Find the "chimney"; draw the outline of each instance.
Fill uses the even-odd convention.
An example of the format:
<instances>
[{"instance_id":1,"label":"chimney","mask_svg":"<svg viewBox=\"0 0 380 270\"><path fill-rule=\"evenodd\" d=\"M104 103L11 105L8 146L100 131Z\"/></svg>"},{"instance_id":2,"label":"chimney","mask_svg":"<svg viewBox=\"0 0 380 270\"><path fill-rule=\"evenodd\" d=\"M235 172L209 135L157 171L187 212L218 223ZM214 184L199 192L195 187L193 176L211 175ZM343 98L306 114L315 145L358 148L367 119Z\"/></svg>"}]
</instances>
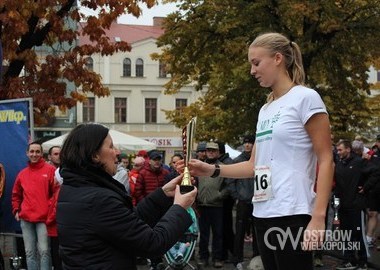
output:
<instances>
[{"instance_id":1,"label":"chimney","mask_svg":"<svg viewBox=\"0 0 380 270\"><path fill-rule=\"evenodd\" d=\"M161 27L165 18L166 17L153 17L153 26L157 26Z\"/></svg>"}]
</instances>

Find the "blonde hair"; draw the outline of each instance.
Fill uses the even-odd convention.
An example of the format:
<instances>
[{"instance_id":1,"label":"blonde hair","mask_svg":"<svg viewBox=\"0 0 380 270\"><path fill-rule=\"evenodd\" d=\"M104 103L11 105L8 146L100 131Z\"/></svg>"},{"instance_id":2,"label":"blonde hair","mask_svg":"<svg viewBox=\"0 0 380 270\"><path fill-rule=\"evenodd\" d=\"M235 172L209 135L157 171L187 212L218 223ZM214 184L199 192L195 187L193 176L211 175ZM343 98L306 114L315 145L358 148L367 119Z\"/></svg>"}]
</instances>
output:
<instances>
[{"instance_id":1,"label":"blonde hair","mask_svg":"<svg viewBox=\"0 0 380 270\"><path fill-rule=\"evenodd\" d=\"M305 74L302 59L302 55L299 47L297 43L291 41L283 35L278 33L267 33L260 35L251 43L250 48L255 47L261 47L267 49L274 54L278 52L284 56L285 60L285 65L288 73L293 83L297 85L305 85ZM267 98L267 102L273 101L273 93L271 92Z\"/></svg>"}]
</instances>

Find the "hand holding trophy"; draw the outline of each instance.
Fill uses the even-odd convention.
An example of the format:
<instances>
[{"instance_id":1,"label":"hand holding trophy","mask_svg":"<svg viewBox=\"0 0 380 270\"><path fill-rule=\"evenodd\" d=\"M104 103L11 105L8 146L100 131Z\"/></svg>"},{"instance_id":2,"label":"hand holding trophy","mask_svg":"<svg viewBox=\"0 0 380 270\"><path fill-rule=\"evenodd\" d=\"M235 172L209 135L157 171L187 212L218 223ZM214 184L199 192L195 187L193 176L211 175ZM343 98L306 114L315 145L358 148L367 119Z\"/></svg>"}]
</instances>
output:
<instances>
[{"instance_id":1,"label":"hand holding trophy","mask_svg":"<svg viewBox=\"0 0 380 270\"><path fill-rule=\"evenodd\" d=\"M183 151L184 161L185 165L183 178L180 186L180 190L182 194L192 191L194 187L191 182L191 176L188 168L188 164L191 158L191 155L193 147L193 139L195 135L196 117L193 117L189 122L183 129L182 132L182 137Z\"/></svg>"}]
</instances>

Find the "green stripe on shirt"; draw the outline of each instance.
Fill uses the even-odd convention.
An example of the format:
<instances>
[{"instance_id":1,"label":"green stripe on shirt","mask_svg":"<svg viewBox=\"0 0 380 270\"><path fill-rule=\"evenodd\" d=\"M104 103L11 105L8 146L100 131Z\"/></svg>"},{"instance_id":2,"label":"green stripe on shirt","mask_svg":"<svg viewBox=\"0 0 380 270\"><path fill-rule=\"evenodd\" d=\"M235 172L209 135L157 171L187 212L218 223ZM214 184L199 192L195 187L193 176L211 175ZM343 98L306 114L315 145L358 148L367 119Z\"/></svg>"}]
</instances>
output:
<instances>
[{"instance_id":1,"label":"green stripe on shirt","mask_svg":"<svg viewBox=\"0 0 380 270\"><path fill-rule=\"evenodd\" d=\"M272 134L273 130L266 130L268 131L261 132L256 134L256 137L260 137L268 134Z\"/></svg>"}]
</instances>

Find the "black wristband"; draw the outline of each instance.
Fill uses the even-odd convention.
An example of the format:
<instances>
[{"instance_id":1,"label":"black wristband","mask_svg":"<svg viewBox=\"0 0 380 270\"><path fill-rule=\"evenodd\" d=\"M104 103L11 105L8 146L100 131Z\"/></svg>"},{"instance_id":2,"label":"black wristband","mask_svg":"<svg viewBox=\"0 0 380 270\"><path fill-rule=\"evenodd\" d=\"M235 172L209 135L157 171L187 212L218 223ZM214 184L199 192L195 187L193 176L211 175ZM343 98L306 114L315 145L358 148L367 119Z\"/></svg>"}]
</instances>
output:
<instances>
[{"instance_id":1,"label":"black wristband","mask_svg":"<svg viewBox=\"0 0 380 270\"><path fill-rule=\"evenodd\" d=\"M213 178L215 178L219 176L220 174L220 168L219 164L215 164L215 169L212 175L210 176Z\"/></svg>"}]
</instances>

